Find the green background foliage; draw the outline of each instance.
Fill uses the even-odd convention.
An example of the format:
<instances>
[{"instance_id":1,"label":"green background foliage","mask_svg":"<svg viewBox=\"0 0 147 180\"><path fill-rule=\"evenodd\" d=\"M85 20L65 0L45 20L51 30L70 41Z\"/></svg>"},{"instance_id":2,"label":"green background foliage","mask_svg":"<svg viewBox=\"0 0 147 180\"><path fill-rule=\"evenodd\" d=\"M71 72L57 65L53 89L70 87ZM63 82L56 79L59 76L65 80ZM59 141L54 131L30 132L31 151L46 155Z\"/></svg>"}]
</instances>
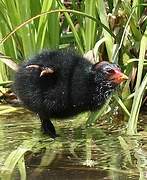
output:
<instances>
[{"instance_id":1,"label":"green background foliage","mask_svg":"<svg viewBox=\"0 0 147 180\"><path fill-rule=\"evenodd\" d=\"M6 59L11 58L14 62L18 64L38 52L45 48L51 49L55 49L69 47L73 47L83 55L86 53L97 62L103 60L118 63L124 71L129 77L128 81L121 87L122 91L115 99L118 104L123 110L125 119L129 117L128 130L128 134L133 134L137 132L137 121L147 82L144 69L146 68L147 31L146 8L145 10L147 4L143 4L144 0L136 1L127 1L114 0L107 1L101 0L97 1L91 0L74 1L46 0L28 0L24 1L16 0L11 1L7 0L0 0L0 50L1 54L0 59L0 79L1 85L9 80L13 80L15 72L10 67L15 66L7 62L6 64ZM92 113L88 121L89 125L105 112L109 105L107 102L105 106L99 113Z\"/></svg>"}]
</instances>

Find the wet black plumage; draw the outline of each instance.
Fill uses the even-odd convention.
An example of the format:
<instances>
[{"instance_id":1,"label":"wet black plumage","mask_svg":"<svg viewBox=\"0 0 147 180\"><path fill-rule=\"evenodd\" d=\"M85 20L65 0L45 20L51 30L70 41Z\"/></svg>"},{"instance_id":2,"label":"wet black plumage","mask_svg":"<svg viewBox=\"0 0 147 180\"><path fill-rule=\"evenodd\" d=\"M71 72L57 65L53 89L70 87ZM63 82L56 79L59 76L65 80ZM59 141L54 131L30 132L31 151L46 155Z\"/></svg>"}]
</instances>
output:
<instances>
[{"instance_id":1,"label":"wet black plumage","mask_svg":"<svg viewBox=\"0 0 147 180\"><path fill-rule=\"evenodd\" d=\"M45 51L37 55L32 58L27 62L21 66L16 74L14 85L15 89L17 95L24 105L26 107L32 111L36 112L39 116L41 120L43 130L51 136L55 137L56 135L55 129L49 118L64 118L72 116L84 111L90 110L93 111L99 109L103 105L105 101L116 88L121 81L119 81L120 75L116 76L115 69L122 75L119 68L114 64L110 64L107 62L103 62L92 65L88 60L78 55L71 51L58 50L56 51Z\"/></svg>"}]
</instances>

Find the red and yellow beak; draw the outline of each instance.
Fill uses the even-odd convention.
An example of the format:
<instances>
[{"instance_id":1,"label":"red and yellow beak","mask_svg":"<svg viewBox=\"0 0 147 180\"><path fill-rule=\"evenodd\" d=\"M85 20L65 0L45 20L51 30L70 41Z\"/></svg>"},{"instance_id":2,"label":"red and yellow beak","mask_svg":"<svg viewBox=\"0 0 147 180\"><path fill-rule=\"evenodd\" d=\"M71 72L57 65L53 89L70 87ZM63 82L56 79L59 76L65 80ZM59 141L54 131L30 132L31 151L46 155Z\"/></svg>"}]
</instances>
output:
<instances>
[{"instance_id":1,"label":"red and yellow beak","mask_svg":"<svg viewBox=\"0 0 147 180\"><path fill-rule=\"evenodd\" d=\"M114 83L119 84L124 81L128 79L128 77L119 70L115 69L115 72L110 78Z\"/></svg>"}]
</instances>

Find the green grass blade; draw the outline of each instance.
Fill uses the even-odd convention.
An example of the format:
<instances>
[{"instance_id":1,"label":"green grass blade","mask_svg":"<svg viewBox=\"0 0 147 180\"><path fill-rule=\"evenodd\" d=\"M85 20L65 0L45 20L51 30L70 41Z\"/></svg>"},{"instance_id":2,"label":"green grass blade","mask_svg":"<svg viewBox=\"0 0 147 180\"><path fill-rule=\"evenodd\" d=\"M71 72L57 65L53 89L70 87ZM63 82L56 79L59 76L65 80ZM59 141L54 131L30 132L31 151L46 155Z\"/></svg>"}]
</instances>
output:
<instances>
[{"instance_id":1,"label":"green grass blade","mask_svg":"<svg viewBox=\"0 0 147 180\"><path fill-rule=\"evenodd\" d=\"M1 175L3 180L7 180L11 179L12 173L15 167L19 160L21 160L22 157L26 152L30 150L31 149L23 148L18 148L18 149L12 152L8 157L4 164L4 166L2 170Z\"/></svg>"},{"instance_id":2,"label":"green grass blade","mask_svg":"<svg viewBox=\"0 0 147 180\"><path fill-rule=\"evenodd\" d=\"M39 19L38 29L37 32L37 44L36 42L37 50L43 49L42 48L44 47L44 43L46 38L46 36L48 40L48 35L46 35L47 28L48 22L48 17L47 15L45 16L41 16ZM49 11L51 8L53 1L54 0L47 1L49 0L44 0L42 5L41 12L42 13L46 11Z\"/></svg>"},{"instance_id":3,"label":"green grass blade","mask_svg":"<svg viewBox=\"0 0 147 180\"><path fill-rule=\"evenodd\" d=\"M18 167L20 174L21 180L26 180L26 169L25 164L24 155L19 159L18 163Z\"/></svg>"},{"instance_id":4,"label":"green grass blade","mask_svg":"<svg viewBox=\"0 0 147 180\"><path fill-rule=\"evenodd\" d=\"M100 19L103 24L109 29L109 24L107 19L107 15L105 5L105 1L101 0L97 1L97 6ZM106 40L105 42L108 55L110 61L112 61L113 44L113 39L109 33L104 29L103 30L103 34L106 39Z\"/></svg>"},{"instance_id":5,"label":"green grass blade","mask_svg":"<svg viewBox=\"0 0 147 180\"><path fill-rule=\"evenodd\" d=\"M10 19L11 24L13 28L19 24L21 23L20 17L18 11L17 6L16 8L17 0L10 1L8 0L4 0L4 2L6 6L7 12Z\"/></svg>"},{"instance_id":6,"label":"green grass blade","mask_svg":"<svg viewBox=\"0 0 147 180\"><path fill-rule=\"evenodd\" d=\"M146 30L141 40L140 48L139 57L138 66L137 79L135 89L138 89L141 82L142 75L143 69L144 58L147 48L147 27Z\"/></svg>"},{"instance_id":7,"label":"green grass blade","mask_svg":"<svg viewBox=\"0 0 147 180\"><path fill-rule=\"evenodd\" d=\"M132 5L132 7L136 7L138 8L135 8L135 12L137 17L137 20L138 22L143 12L143 8L144 10L143 6L140 5L144 3L144 0L133 0Z\"/></svg>"},{"instance_id":8,"label":"green grass blade","mask_svg":"<svg viewBox=\"0 0 147 180\"><path fill-rule=\"evenodd\" d=\"M143 93L146 87L147 81L147 73L143 80L141 84L141 82L143 67L145 53L147 49L147 27L146 30L141 40L140 49L139 58L138 67L137 80L136 84L134 97L133 102L131 113L131 115L129 119L128 126L128 128L127 133L132 135L133 134L137 133L137 122L139 114L141 104Z\"/></svg>"},{"instance_id":9,"label":"green grass blade","mask_svg":"<svg viewBox=\"0 0 147 180\"><path fill-rule=\"evenodd\" d=\"M60 37L60 14L59 12L57 13L51 14L47 17L49 17L48 24L48 28L47 33L49 38L47 39L46 40L46 48L49 43L49 48L53 49L57 49L59 47ZM52 11L53 9L57 9L58 7L58 3L55 1L53 1L52 7Z\"/></svg>"},{"instance_id":10,"label":"green grass blade","mask_svg":"<svg viewBox=\"0 0 147 180\"><path fill-rule=\"evenodd\" d=\"M93 17L85 13L79 11L64 9L60 9L56 10L53 10L45 12L44 12L33 17L29 19L28 19L22 23L18 25L15 29L3 37L0 41L0 45L2 45L7 40L13 35L20 29L30 23L34 20L38 19L38 18L47 14L50 14L60 12L66 12L76 14L87 17L100 24L101 24L102 28L103 27L116 41L117 39L113 32L110 31L109 28L108 28L102 23L97 19L96 19Z\"/></svg>"},{"instance_id":11,"label":"green grass blade","mask_svg":"<svg viewBox=\"0 0 147 180\"><path fill-rule=\"evenodd\" d=\"M26 26L22 29L20 29L19 34L21 38L22 42L23 52L24 50L24 55L25 57L29 57L30 53L31 55L33 51L34 53L35 44L34 44L32 39L34 39L34 34L31 27L33 26L33 25L31 26ZM21 22L22 22L31 17L30 5L30 1L27 1L15 0L16 2L16 6L18 14L20 21Z\"/></svg>"},{"instance_id":12,"label":"green grass blade","mask_svg":"<svg viewBox=\"0 0 147 180\"><path fill-rule=\"evenodd\" d=\"M95 22L88 18L86 18L85 21L85 41L86 39L85 50L86 52L94 47L96 35L96 22ZM96 17L96 1L94 0L85 0L85 13L90 15L94 17L95 19Z\"/></svg>"},{"instance_id":13,"label":"green grass blade","mask_svg":"<svg viewBox=\"0 0 147 180\"><path fill-rule=\"evenodd\" d=\"M139 6L136 7L136 6L132 8L128 2L122 2L123 7L127 16L130 17L130 13L131 15L133 10L133 16L131 16L130 24L131 32L132 30L132 35L133 35L135 40L138 41L140 41L142 36L141 37L141 32L139 31L137 27L138 27L137 15L135 13L136 8L139 8L137 7Z\"/></svg>"},{"instance_id":14,"label":"green grass blade","mask_svg":"<svg viewBox=\"0 0 147 180\"><path fill-rule=\"evenodd\" d=\"M72 21L71 17L70 16L67 12L64 12L66 18L73 33L75 38L75 40L77 44L79 50L83 55L84 52L81 40L78 34L73 22ZM57 0L58 3L61 9L62 8L64 11L66 9L62 3L61 4L60 0Z\"/></svg>"},{"instance_id":15,"label":"green grass blade","mask_svg":"<svg viewBox=\"0 0 147 180\"><path fill-rule=\"evenodd\" d=\"M107 108L108 109L111 98L112 97L110 97L103 106L100 110L93 112L90 113L90 116L89 116L87 121L86 124L87 127L92 125L95 124L97 119L100 118L101 115L105 113L103 112L106 112Z\"/></svg>"},{"instance_id":16,"label":"green grass blade","mask_svg":"<svg viewBox=\"0 0 147 180\"><path fill-rule=\"evenodd\" d=\"M33 141L28 140L30 141L24 141L24 144L19 147L15 150L11 152L9 156L7 158L1 171L1 179L4 180L10 180L12 176L13 171L15 167L19 161L22 161L22 159L25 153L32 150L32 147L37 143L37 139Z\"/></svg>"},{"instance_id":17,"label":"green grass blade","mask_svg":"<svg viewBox=\"0 0 147 180\"><path fill-rule=\"evenodd\" d=\"M4 64L8 66L15 71L19 70L18 69L18 66L15 62L10 59L12 58L2 55L0 55L0 61L4 63Z\"/></svg>"},{"instance_id":18,"label":"green grass blade","mask_svg":"<svg viewBox=\"0 0 147 180\"><path fill-rule=\"evenodd\" d=\"M122 109L126 114L126 115L130 117L130 114L128 110L120 98L116 95L114 97L115 99Z\"/></svg>"},{"instance_id":19,"label":"green grass blade","mask_svg":"<svg viewBox=\"0 0 147 180\"><path fill-rule=\"evenodd\" d=\"M138 90L135 91L135 94L137 94L137 96L134 96L134 100L133 102L132 109L128 124L127 133L129 135L133 135L137 133L137 123L140 109L143 96L145 90L147 85L147 74L146 74L141 84L141 85Z\"/></svg>"}]
</instances>

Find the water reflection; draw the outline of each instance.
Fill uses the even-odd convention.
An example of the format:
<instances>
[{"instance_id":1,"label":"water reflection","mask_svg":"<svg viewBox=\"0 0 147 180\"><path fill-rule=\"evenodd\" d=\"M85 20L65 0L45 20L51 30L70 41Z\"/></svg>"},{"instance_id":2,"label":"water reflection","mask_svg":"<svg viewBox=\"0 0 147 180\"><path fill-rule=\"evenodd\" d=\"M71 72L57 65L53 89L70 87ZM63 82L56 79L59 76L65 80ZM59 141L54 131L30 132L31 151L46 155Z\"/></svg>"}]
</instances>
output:
<instances>
[{"instance_id":1,"label":"water reflection","mask_svg":"<svg viewBox=\"0 0 147 180\"><path fill-rule=\"evenodd\" d=\"M37 117L26 110L25 112L19 113L14 113L7 115L1 117L1 121L0 134L1 138L0 145L0 158L1 178L2 180L11 179L32 179L36 180L55 179L85 180L106 179L120 180L131 179L135 180L142 179L147 177L147 153L145 143L147 139L144 133L144 138L141 136L131 137L121 136L122 131L118 130L121 127L116 127L117 129L112 132L105 122L100 121L96 128L92 127L86 129L83 122L86 116L80 115L74 122L72 119L64 122L56 121L54 123L57 128L57 131L61 136L55 140L51 139L40 132L40 123Z\"/></svg>"}]
</instances>

